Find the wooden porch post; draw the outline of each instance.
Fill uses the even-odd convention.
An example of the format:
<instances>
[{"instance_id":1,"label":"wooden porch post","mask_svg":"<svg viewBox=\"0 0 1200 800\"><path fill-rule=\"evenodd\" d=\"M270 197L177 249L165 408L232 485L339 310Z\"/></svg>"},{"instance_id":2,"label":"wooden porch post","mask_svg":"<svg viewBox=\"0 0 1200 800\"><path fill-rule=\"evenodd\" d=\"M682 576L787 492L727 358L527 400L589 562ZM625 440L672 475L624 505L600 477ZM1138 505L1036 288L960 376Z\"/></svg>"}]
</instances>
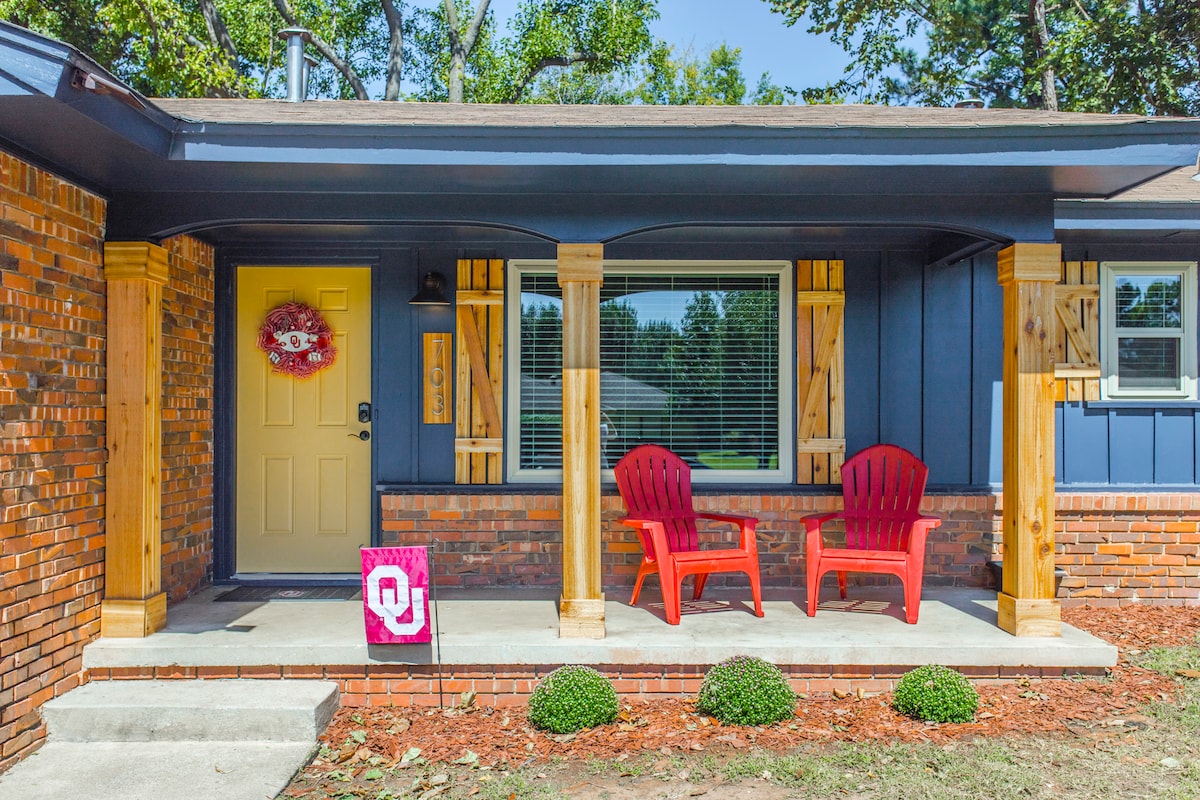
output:
<instances>
[{"instance_id":1,"label":"wooden porch post","mask_svg":"<svg viewBox=\"0 0 1200 800\"><path fill-rule=\"evenodd\" d=\"M998 625L1016 636L1061 636L1061 609L1054 595L1055 496L1054 385L1056 326L1054 286L1061 276L1061 247L1057 244L1017 243L999 252L998 276L1003 290L1003 586L998 598Z\"/></svg>"},{"instance_id":2,"label":"wooden porch post","mask_svg":"<svg viewBox=\"0 0 1200 800\"><path fill-rule=\"evenodd\" d=\"M167 250L148 242L106 243L104 256L107 287L107 380L106 433L107 438L105 592L101 608L101 634L110 637L144 637L161 628L166 622L166 596L161 587L161 345L162 289L168 278Z\"/></svg>"},{"instance_id":3,"label":"wooden porch post","mask_svg":"<svg viewBox=\"0 0 1200 800\"><path fill-rule=\"evenodd\" d=\"M600 462L599 300L603 276L603 244L559 244L557 274L563 293L563 376L562 380L563 424L563 588L560 603L560 638L605 638L604 598L601 591Z\"/></svg>"}]
</instances>

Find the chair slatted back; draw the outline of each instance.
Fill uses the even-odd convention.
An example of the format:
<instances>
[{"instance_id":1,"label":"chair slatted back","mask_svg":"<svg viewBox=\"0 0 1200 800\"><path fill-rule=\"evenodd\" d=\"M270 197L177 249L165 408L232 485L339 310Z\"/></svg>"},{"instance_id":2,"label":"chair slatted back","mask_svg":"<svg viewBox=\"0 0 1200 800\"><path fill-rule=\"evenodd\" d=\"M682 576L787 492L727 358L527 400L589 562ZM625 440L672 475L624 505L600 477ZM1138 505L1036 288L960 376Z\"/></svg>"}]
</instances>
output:
<instances>
[{"instance_id":1,"label":"chair slatted back","mask_svg":"<svg viewBox=\"0 0 1200 800\"><path fill-rule=\"evenodd\" d=\"M691 491L689 465L668 449L655 445L640 445L627 453L614 467L618 488L627 508L629 518L663 522L671 552L689 552L698 550L698 535ZM643 548L648 557L654 558L653 544L646 532L641 532Z\"/></svg>"},{"instance_id":2,"label":"chair slatted back","mask_svg":"<svg viewBox=\"0 0 1200 800\"><path fill-rule=\"evenodd\" d=\"M877 445L865 449L846 461L841 469L845 511L847 548L895 551L906 551L913 521L918 517L928 474L928 467L909 451L894 445Z\"/></svg>"}]
</instances>

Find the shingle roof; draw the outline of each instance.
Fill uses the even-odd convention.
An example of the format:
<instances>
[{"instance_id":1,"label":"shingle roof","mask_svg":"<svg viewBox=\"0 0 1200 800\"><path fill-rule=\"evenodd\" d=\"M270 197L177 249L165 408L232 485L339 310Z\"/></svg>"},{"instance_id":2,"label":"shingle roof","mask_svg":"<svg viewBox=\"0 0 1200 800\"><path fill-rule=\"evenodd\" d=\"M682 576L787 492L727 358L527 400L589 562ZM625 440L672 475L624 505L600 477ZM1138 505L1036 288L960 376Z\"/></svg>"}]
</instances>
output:
<instances>
[{"instance_id":1,"label":"shingle roof","mask_svg":"<svg viewBox=\"0 0 1200 800\"><path fill-rule=\"evenodd\" d=\"M401 102L311 101L301 103L273 100L207 99L156 99L152 102L164 111L185 120L216 123L265 124L527 127L721 127L730 126L780 128L972 128L1119 125L1143 122L1153 123L1156 119L1132 115L1061 113L1014 109L976 109L897 107L870 105L730 106L491 105Z\"/></svg>"},{"instance_id":2,"label":"shingle roof","mask_svg":"<svg viewBox=\"0 0 1200 800\"><path fill-rule=\"evenodd\" d=\"M1108 199L1116 202L1200 202L1200 183L1191 178L1199 172L1195 165L1173 170L1157 178L1145 182L1126 191Z\"/></svg>"}]
</instances>

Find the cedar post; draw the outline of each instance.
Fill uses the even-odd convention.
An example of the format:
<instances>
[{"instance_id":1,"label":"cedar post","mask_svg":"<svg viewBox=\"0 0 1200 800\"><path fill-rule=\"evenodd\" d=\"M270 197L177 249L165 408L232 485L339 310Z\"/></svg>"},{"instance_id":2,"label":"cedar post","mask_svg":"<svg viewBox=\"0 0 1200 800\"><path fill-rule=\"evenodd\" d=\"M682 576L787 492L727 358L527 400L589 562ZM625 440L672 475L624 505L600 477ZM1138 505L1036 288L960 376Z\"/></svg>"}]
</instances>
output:
<instances>
[{"instance_id":1,"label":"cedar post","mask_svg":"<svg viewBox=\"0 0 1200 800\"><path fill-rule=\"evenodd\" d=\"M556 274L563 293L563 376L562 380L563 480L563 587L560 602L560 638L605 638L604 598L601 589L600 451L599 306L603 272L603 244L559 244Z\"/></svg>"},{"instance_id":2,"label":"cedar post","mask_svg":"<svg viewBox=\"0 0 1200 800\"><path fill-rule=\"evenodd\" d=\"M1016 636L1061 636L1061 608L1054 594L1055 499L1055 445L1054 434L1056 322L1055 286L1061 275L1061 247L1057 244L1017 243L999 252L998 275L1003 291L1004 360L1003 365L1003 586L998 598L998 626Z\"/></svg>"},{"instance_id":3,"label":"cedar post","mask_svg":"<svg viewBox=\"0 0 1200 800\"><path fill-rule=\"evenodd\" d=\"M162 362L161 349L162 289L168 278L167 250L148 242L105 243L104 257L107 286L107 372L106 439L108 454L105 507L106 511L105 594L101 608L101 634L107 637L144 637L163 627L166 620L166 596L161 587L161 428Z\"/></svg>"}]
</instances>

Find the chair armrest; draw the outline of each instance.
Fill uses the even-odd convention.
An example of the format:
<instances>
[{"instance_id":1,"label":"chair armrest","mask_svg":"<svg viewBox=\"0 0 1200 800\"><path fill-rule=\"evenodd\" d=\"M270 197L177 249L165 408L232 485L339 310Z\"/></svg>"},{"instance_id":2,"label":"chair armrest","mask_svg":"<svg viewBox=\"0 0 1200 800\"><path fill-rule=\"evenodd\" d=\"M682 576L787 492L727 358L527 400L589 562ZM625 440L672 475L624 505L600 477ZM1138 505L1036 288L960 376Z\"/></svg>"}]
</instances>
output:
<instances>
[{"instance_id":1,"label":"chair armrest","mask_svg":"<svg viewBox=\"0 0 1200 800\"><path fill-rule=\"evenodd\" d=\"M646 551L645 556L651 560L657 560L660 554L670 554L671 550L669 546L664 525L661 521L636 519L632 518L623 518L618 522L636 529L646 534L638 537L644 551L647 549L645 535L648 535L651 543L652 552Z\"/></svg>"},{"instance_id":2,"label":"chair armrest","mask_svg":"<svg viewBox=\"0 0 1200 800\"><path fill-rule=\"evenodd\" d=\"M741 525L749 524L752 529L757 524L758 518L750 516L742 515L711 513L697 513L696 517L710 520L726 522Z\"/></svg>"},{"instance_id":3,"label":"chair armrest","mask_svg":"<svg viewBox=\"0 0 1200 800\"><path fill-rule=\"evenodd\" d=\"M819 530L820 526L829 521L842 516L842 512L826 512L828 513L813 514L807 515L801 518L805 525L807 531Z\"/></svg>"},{"instance_id":4,"label":"chair armrest","mask_svg":"<svg viewBox=\"0 0 1200 800\"><path fill-rule=\"evenodd\" d=\"M928 532L942 523L941 517L923 515L914 519L910 536L908 550L911 554L924 554Z\"/></svg>"},{"instance_id":5,"label":"chair armrest","mask_svg":"<svg viewBox=\"0 0 1200 800\"><path fill-rule=\"evenodd\" d=\"M742 515L707 513L697 513L696 517L704 519L735 524L740 527L740 540L739 549L746 552L757 551L755 529L759 518Z\"/></svg>"}]
</instances>

